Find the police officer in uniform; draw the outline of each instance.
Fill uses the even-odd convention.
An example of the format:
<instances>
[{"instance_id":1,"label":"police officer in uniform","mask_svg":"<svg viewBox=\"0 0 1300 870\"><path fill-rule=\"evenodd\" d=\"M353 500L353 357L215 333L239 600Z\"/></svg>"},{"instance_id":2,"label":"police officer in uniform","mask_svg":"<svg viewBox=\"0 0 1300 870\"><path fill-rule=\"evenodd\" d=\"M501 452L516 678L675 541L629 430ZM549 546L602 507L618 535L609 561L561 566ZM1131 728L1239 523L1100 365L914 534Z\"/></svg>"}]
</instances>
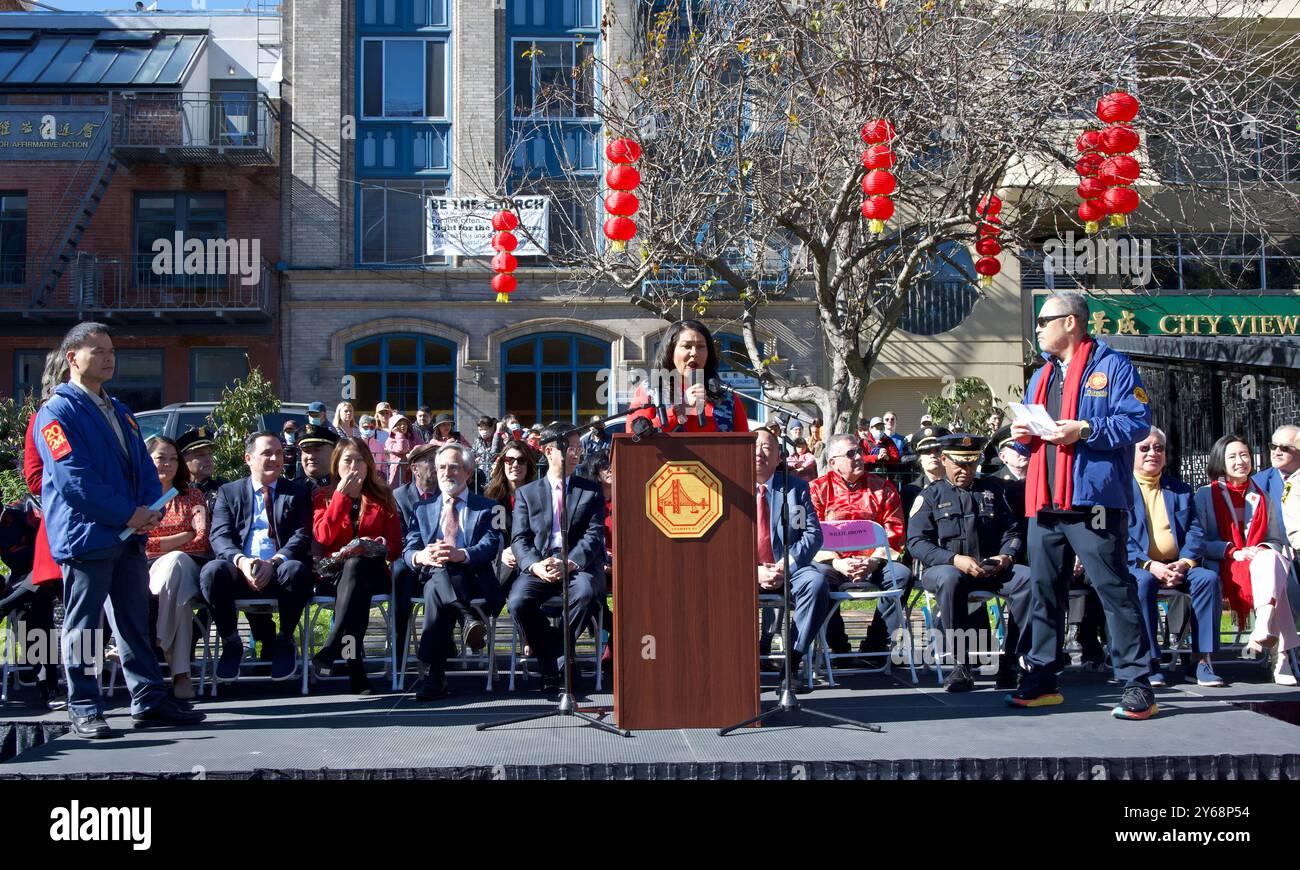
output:
<instances>
[{"instance_id":1,"label":"police officer in uniform","mask_svg":"<svg viewBox=\"0 0 1300 870\"><path fill-rule=\"evenodd\" d=\"M228 481L214 476L213 448L214 444L214 432L205 426L187 431L177 439L177 447L181 458L186 464L191 476L191 484L205 495L210 517L214 505L218 489Z\"/></svg>"},{"instance_id":2,"label":"police officer in uniform","mask_svg":"<svg viewBox=\"0 0 1300 870\"><path fill-rule=\"evenodd\" d=\"M900 493L905 515L910 516L922 491L937 481L944 479L945 475L940 455L939 439L949 435L950 431L943 427L930 425L924 427L911 435L908 439L911 451L907 456L908 461L914 461L919 465L918 475L902 485Z\"/></svg>"},{"instance_id":3,"label":"police officer in uniform","mask_svg":"<svg viewBox=\"0 0 1300 870\"><path fill-rule=\"evenodd\" d=\"M968 433L954 433L938 439L946 477L922 490L908 526L908 548L916 562L923 566L922 586L938 598L940 628L946 632L975 629L982 639L990 626L981 606L972 618L968 603L969 593L976 591L998 592L1009 600L1011 613L1005 650L999 661L998 688L1015 687L1014 666L1018 635L1017 626L1026 624L1031 600L1028 569L1014 562L1025 545L998 481L974 476L986 438ZM948 692L970 691L975 685L964 643L958 642L954 648L955 665L944 683Z\"/></svg>"},{"instance_id":4,"label":"police officer in uniform","mask_svg":"<svg viewBox=\"0 0 1300 870\"><path fill-rule=\"evenodd\" d=\"M332 428L322 425L307 424L297 439L297 444L301 468L301 472L296 478L298 482L306 485L313 497L318 489L329 488L331 484L330 475L330 465L333 452L339 439L338 435Z\"/></svg>"}]
</instances>

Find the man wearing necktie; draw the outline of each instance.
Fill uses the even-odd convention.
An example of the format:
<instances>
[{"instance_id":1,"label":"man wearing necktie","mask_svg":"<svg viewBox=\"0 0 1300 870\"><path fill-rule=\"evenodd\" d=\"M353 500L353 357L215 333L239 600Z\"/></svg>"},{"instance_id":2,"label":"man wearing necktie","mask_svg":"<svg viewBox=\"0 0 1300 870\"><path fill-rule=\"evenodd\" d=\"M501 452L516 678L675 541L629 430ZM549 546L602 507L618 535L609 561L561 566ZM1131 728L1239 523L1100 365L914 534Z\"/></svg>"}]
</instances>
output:
<instances>
[{"instance_id":1,"label":"man wearing necktie","mask_svg":"<svg viewBox=\"0 0 1300 870\"><path fill-rule=\"evenodd\" d=\"M467 485L475 469L471 452L458 442L450 441L437 450L434 462L438 487L436 496L415 501L404 543L403 561L424 580L425 618L417 657L430 669L417 691L417 700L430 701L445 697L449 691L445 674L454 626L460 624L465 645L476 652L482 650L487 634L486 627L470 604L475 599L485 599L484 613L498 613L503 601L493 566L504 540L494 516L497 503L469 491Z\"/></svg>"},{"instance_id":2,"label":"man wearing necktie","mask_svg":"<svg viewBox=\"0 0 1300 870\"><path fill-rule=\"evenodd\" d=\"M543 693L552 694L560 687L559 669L563 651L562 636L557 637L550 627L541 605L560 593L566 570L563 555L567 549L570 604L570 628L575 644L578 636L592 617L604 591L604 497L600 484L572 475L581 457L580 432L569 423L555 423L543 430L540 438L547 466L547 476L519 488L516 495L511 546L521 574L510 590L508 609L538 654Z\"/></svg>"},{"instance_id":3,"label":"man wearing necktie","mask_svg":"<svg viewBox=\"0 0 1300 870\"><path fill-rule=\"evenodd\" d=\"M813 559L821 547L823 536L807 483L793 476L775 474L783 459L777 437L769 430L761 429L756 432L755 448L757 537L757 577L760 594L779 594L786 580L784 557L788 542L792 606L794 611L791 634L793 650L791 668L796 674L829 608L829 586L825 574L813 565ZM788 507L790 539L786 541L781 509L783 502ZM797 688L801 683L792 679Z\"/></svg>"}]
</instances>

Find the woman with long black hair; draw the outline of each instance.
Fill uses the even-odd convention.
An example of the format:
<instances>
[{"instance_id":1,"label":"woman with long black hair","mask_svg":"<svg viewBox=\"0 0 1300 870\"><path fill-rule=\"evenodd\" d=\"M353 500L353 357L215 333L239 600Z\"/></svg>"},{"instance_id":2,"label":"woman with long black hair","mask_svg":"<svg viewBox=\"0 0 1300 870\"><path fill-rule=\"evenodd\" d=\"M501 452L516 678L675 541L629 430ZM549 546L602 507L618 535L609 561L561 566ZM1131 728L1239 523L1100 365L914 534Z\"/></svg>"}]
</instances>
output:
<instances>
[{"instance_id":1,"label":"woman with long black hair","mask_svg":"<svg viewBox=\"0 0 1300 870\"><path fill-rule=\"evenodd\" d=\"M672 324L660 345L657 370L651 373L651 385L638 385L628 417L629 432L632 419L639 417L649 419L665 431L702 432L748 432L749 424L743 403L737 395L711 391L710 386L718 377L719 359L713 337L705 325L696 320L684 320Z\"/></svg>"}]
</instances>

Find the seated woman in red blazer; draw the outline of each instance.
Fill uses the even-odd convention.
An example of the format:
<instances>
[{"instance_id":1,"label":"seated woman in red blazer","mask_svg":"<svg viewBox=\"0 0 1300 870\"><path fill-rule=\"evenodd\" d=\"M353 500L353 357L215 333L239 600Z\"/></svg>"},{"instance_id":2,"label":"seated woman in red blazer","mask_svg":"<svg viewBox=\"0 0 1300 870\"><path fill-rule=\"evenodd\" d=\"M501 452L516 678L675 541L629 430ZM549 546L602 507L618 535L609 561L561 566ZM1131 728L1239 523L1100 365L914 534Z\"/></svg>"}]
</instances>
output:
<instances>
[{"instance_id":1,"label":"seated woman in red blazer","mask_svg":"<svg viewBox=\"0 0 1300 870\"><path fill-rule=\"evenodd\" d=\"M745 407L739 396L712 392L708 386L718 378L719 359L711 333L702 323L691 319L673 323L662 341L657 370L651 373L651 390L644 384L637 386L631 405L634 409L627 414L627 431L632 432L631 423L635 417L645 417L665 431L700 432L748 432L749 428Z\"/></svg>"},{"instance_id":2,"label":"seated woman in red blazer","mask_svg":"<svg viewBox=\"0 0 1300 870\"><path fill-rule=\"evenodd\" d=\"M322 581L322 586L334 586L336 612L333 627L320 651L311 660L322 673L333 674L337 659L344 659L351 690L358 694L373 694L373 689L364 669L364 635L369 622L372 595L390 592L390 563L401 556L402 536L399 510L387 483L378 475L371 452L363 438L340 438L330 464L332 489L319 489L314 496L314 537L329 557L358 537L383 538L387 548L386 556L354 556L345 560L337 581Z\"/></svg>"}]
</instances>

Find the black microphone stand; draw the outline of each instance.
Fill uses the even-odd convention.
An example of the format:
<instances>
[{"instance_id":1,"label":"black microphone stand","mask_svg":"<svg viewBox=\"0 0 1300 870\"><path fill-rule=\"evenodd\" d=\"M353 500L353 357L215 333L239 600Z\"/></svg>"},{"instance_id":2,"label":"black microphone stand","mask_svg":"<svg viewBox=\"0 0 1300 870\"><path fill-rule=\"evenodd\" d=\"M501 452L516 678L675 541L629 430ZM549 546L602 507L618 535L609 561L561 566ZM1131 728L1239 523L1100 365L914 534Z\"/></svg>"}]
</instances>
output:
<instances>
[{"instance_id":1,"label":"black microphone stand","mask_svg":"<svg viewBox=\"0 0 1300 870\"><path fill-rule=\"evenodd\" d=\"M548 712L527 715L489 723L481 723L475 726L476 731L550 718L556 716L576 718L587 724L609 733L624 737L632 737L632 731L619 728L579 709L573 691L574 634L571 630L569 576L569 514L567 496L563 501L561 556L563 568L562 579L562 616L564 643L564 688L556 708ZM570 475L565 474L561 485L566 488ZM597 661L598 668L602 665Z\"/></svg>"},{"instance_id":2,"label":"black microphone stand","mask_svg":"<svg viewBox=\"0 0 1300 870\"><path fill-rule=\"evenodd\" d=\"M783 409L775 409L784 416L778 445L783 460L780 468L782 497L781 502L783 581L782 587L784 618L782 633L784 666L783 680L776 705L747 720L719 730L717 735L725 736L734 731L755 725L780 714L800 714L817 717L838 724L847 724L880 734L884 730L877 725L802 707L794 690L793 657L791 630L793 619L791 596L792 576L790 566L790 551L791 547L788 488L789 469L784 444L790 442L787 432L791 413ZM729 392L737 392L724 384L723 389ZM809 655L814 646L810 643ZM744 398L752 398L739 393ZM767 407L773 407L761 401Z\"/></svg>"}]
</instances>

